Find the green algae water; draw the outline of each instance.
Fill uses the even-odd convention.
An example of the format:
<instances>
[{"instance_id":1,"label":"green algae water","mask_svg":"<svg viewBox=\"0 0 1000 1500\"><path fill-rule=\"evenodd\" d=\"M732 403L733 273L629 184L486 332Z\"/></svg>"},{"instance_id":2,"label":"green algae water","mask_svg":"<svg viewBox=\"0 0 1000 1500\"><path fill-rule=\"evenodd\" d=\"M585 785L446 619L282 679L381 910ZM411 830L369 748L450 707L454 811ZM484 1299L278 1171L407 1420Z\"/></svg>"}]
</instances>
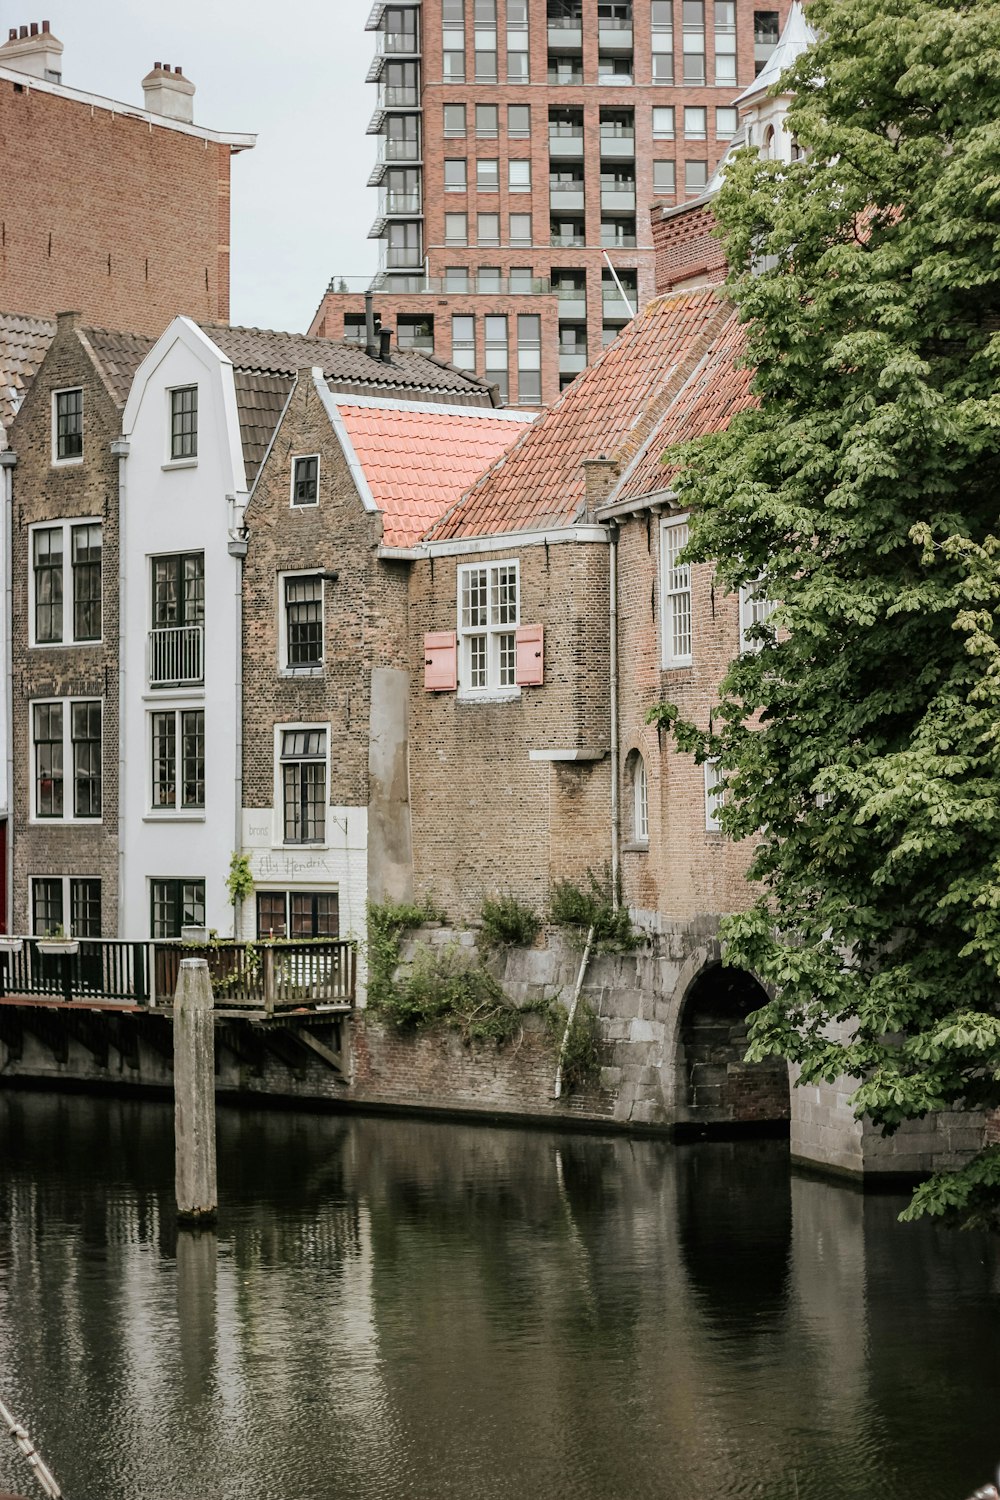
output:
<instances>
[{"instance_id":1,"label":"green algae water","mask_svg":"<svg viewBox=\"0 0 1000 1500\"><path fill-rule=\"evenodd\" d=\"M961 1500L991 1475L1000 1446L1000 1246L987 1238L894 1222L903 1200L793 1176L780 1142L694 1145L390 1119L220 1111L220 1216L216 1233L177 1232L172 1215L172 1109L159 1104L0 1091L0 1391L31 1432L70 1500L771 1500ZM0 1485L36 1494L24 1462L1 1436Z\"/></svg>"}]
</instances>

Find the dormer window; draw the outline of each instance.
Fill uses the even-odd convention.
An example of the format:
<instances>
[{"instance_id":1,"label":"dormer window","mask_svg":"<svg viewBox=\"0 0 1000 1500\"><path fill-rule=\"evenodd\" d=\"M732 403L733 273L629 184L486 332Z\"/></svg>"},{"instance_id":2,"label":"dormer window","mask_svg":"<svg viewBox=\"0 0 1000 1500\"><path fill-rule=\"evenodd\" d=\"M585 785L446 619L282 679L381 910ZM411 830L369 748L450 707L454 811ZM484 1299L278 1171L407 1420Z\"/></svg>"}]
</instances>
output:
<instances>
[{"instance_id":1,"label":"dormer window","mask_svg":"<svg viewBox=\"0 0 1000 1500\"><path fill-rule=\"evenodd\" d=\"M170 414L171 418L170 441L170 457L172 461L193 459L197 457L198 423L198 386L187 386L170 390Z\"/></svg>"},{"instance_id":2,"label":"dormer window","mask_svg":"<svg viewBox=\"0 0 1000 1500\"><path fill-rule=\"evenodd\" d=\"M53 459L57 463L80 461L83 455L83 389L75 388L55 392L53 396Z\"/></svg>"},{"instance_id":3,"label":"dormer window","mask_svg":"<svg viewBox=\"0 0 1000 1500\"><path fill-rule=\"evenodd\" d=\"M296 457L293 461L291 505L295 507L316 505L318 501L318 479L319 459L318 455Z\"/></svg>"}]
</instances>

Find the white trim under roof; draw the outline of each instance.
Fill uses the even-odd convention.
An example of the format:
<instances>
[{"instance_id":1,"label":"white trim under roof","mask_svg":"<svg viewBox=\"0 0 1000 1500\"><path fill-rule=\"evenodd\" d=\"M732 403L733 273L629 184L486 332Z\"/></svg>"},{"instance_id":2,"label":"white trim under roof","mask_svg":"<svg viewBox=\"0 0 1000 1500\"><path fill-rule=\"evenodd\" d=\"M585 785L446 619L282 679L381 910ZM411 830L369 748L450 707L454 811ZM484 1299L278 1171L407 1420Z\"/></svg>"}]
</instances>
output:
<instances>
[{"instance_id":1,"label":"white trim under roof","mask_svg":"<svg viewBox=\"0 0 1000 1500\"><path fill-rule=\"evenodd\" d=\"M118 115L129 117L169 130L221 144L227 144L237 150L254 149L257 139L256 134L218 131L176 120L141 107L68 87L11 68L0 66L0 79L21 85L25 90L50 94Z\"/></svg>"},{"instance_id":2,"label":"white trim under roof","mask_svg":"<svg viewBox=\"0 0 1000 1500\"><path fill-rule=\"evenodd\" d=\"M529 762L592 762L604 759L609 753L608 748L586 747L573 749L530 749L528 753Z\"/></svg>"},{"instance_id":3,"label":"white trim under roof","mask_svg":"<svg viewBox=\"0 0 1000 1500\"><path fill-rule=\"evenodd\" d=\"M536 410L521 410L514 408L496 408L485 406L459 405L446 405L441 402L427 402L409 401L396 397L363 395L353 396L340 390L330 393L338 406L345 406L398 411L439 416L446 414L485 420L511 420L524 424L534 421L540 412ZM461 391L447 394L461 395Z\"/></svg>"},{"instance_id":4,"label":"white trim under roof","mask_svg":"<svg viewBox=\"0 0 1000 1500\"><path fill-rule=\"evenodd\" d=\"M605 527L596 525L582 525L549 530L509 531L478 537L468 537L422 542L413 547L403 548L380 545L376 555L381 559L392 561L415 561L429 558L504 551L519 547L570 543L585 544L589 543L608 544L608 534Z\"/></svg>"},{"instance_id":5,"label":"white trim under roof","mask_svg":"<svg viewBox=\"0 0 1000 1500\"><path fill-rule=\"evenodd\" d=\"M377 514L379 509L338 407L337 401L328 386L321 367L312 367L312 374L315 387L346 459L356 488L366 511Z\"/></svg>"}]
</instances>

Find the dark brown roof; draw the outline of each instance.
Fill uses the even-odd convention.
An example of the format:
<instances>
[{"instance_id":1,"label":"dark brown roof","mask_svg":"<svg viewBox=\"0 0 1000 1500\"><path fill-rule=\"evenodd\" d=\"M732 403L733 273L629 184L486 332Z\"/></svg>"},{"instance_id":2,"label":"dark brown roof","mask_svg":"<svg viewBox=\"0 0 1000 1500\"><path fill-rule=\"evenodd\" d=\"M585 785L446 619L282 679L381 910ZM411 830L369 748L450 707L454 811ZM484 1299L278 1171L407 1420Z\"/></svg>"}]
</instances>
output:
<instances>
[{"instance_id":1,"label":"dark brown roof","mask_svg":"<svg viewBox=\"0 0 1000 1500\"><path fill-rule=\"evenodd\" d=\"M244 461L248 488L252 488L292 388L293 380L282 376L247 373L238 369L233 372Z\"/></svg>"},{"instance_id":2,"label":"dark brown roof","mask_svg":"<svg viewBox=\"0 0 1000 1500\"><path fill-rule=\"evenodd\" d=\"M118 406L124 409L136 370L156 341L146 336L101 329L80 329L82 334L92 350L110 393Z\"/></svg>"},{"instance_id":3,"label":"dark brown roof","mask_svg":"<svg viewBox=\"0 0 1000 1500\"><path fill-rule=\"evenodd\" d=\"M51 320L0 312L0 449L6 446L6 431L15 416L55 334L56 322Z\"/></svg>"},{"instance_id":4,"label":"dark brown roof","mask_svg":"<svg viewBox=\"0 0 1000 1500\"><path fill-rule=\"evenodd\" d=\"M489 385L481 378L418 351L393 349L389 363L370 357L362 346L335 340L267 330L204 323L199 325L239 371L263 375L293 377L301 368L321 367L331 389L373 394L407 393L422 399L464 398L463 404L490 405Z\"/></svg>"},{"instance_id":5,"label":"dark brown roof","mask_svg":"<svg viewBox=\"0 0 1000 1500\"><path fill-rule=\"evenodd\" d=\"M606 457L625 469L728 319L729 309L715 288L677 293L650 303L624 330L617 340L571 384L552 409L533 424L426 536L435 540L574 525L586 512L584 460Z\"/></svg>"}]
</instances>

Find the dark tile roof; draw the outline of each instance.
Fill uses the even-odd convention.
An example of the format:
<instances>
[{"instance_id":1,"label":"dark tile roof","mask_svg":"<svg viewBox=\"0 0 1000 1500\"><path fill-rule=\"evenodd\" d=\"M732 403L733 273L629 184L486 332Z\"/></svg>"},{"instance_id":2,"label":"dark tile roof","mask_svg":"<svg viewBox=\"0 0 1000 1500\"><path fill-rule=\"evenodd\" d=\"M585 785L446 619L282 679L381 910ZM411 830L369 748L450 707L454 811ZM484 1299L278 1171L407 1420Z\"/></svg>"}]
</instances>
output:
<instances>
[{"instance_id":1,"label":"dark tile roof","mask_svg":"<svg viewBox=\"0 0 1000 1500\"><path fill-rule=\"evenodd\" d=\"M465 404L490 405L489 386L483 379L418 351L393 349L390 364L370 357L362 346L340 341L267 330L205 323L199 325L240 372L289 377L304 367L320 367L332 389L371 394L408 393L422 398L464 398Z\"/></svg>"},{"instance_id":2,"label":"dark tile roof","mask_svg":"<svg viewBox=\"0 0 1000 1500\"><path fill-rule=\"evenodd\" d=\"M252 487L271 441L294 382L287 377L266 374L248 373L238 369L233 371L242 445L248 487Z\"/></svg>"},{"instance_id":3,"label":"dark tile roof","mask_svg":"<svg viewBox=\"0 0 1000 1500\"><path fill-rule=\"evenodd\" d=\"M674 294L650 303L592 365L576 379L550 411L542 416L427 535L430 541L572 525L585 514L584 459L611 458L624 470L730 315L716 288Z\"/></svg>"},{"instance_id":4,"label":"dark tile roof","mask_svg":"<svg viewBox=\"0 0 1000 1500\"><path fill-rule=\"evenodd\" d=\"M51 320L0 312L0 449L6 446L6 433L55 334L56 322Z\"/></svg>"},{"instance_id":5,"label":"dark tile roof","mask_svg":"<svg viewBox=\"0 0 1000 1500\"><path fill-rule=\"evenodd\" d=\"M101 329L80 329L82 334L92 350L110 392L117 405L124 408L136 370L156 340L146 336Z\"/></svg>"}]
</instances>

